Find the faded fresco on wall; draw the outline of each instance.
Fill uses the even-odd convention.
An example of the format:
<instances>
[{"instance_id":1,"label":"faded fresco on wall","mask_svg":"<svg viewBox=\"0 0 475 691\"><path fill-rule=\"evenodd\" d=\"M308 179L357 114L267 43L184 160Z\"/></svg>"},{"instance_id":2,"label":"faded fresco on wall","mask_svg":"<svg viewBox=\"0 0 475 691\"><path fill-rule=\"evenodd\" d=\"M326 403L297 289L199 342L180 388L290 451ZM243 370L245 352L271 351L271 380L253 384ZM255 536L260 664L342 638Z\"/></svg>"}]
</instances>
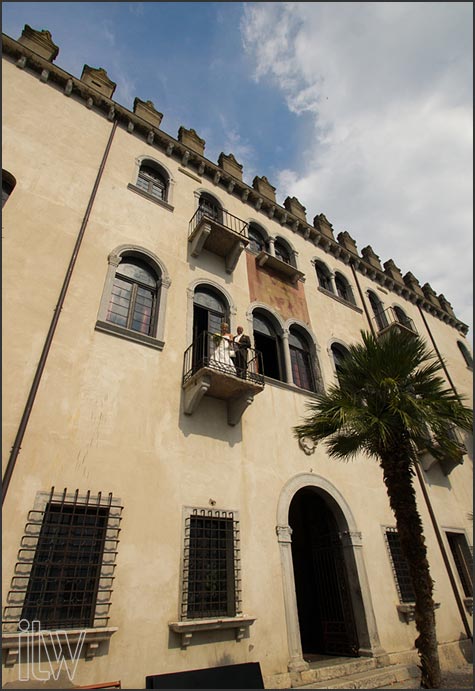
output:
<instances>
[{"instance_id":1,"label":"faded fresco on wall","mask_svg":"<svg viewBox=\"0 0 475 691\"><path fill-rule=\"evenodd\" d=\"M258 267L253 254L246 252L250 296L251 302L255 301L264 303L278 312L284 321L290 318L297 319L309 325L310 323L303 282L299 281L295 285L284 278L280 278L263 267Z\"/></svg>"}]
</instances>

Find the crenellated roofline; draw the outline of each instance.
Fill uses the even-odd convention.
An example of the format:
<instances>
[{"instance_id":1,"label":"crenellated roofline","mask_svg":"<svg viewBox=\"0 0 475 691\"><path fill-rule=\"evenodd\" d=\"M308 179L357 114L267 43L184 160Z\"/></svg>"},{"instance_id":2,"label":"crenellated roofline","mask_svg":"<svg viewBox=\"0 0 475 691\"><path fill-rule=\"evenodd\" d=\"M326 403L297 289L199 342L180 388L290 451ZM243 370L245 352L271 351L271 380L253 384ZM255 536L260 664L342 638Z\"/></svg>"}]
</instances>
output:
<instances>
[{"instance_id":1,"label":"crenellated roofline","mask_svg":"<svg viewBox=\"0 0 475 691\"><path fill-rule=\"evenodd\" d=\"M143 137L146 142L179 162L181 166L208 180L253 207L257 211L280 224L344 263L351 266L378 284L424 309L465 335L469 327L457 318L444 295L437 296L428 283L422 287L410 271L403 276L391 258L382 267L378 257L369 245L359 255L355 241L347 231L340 232L335 240L332 226L323 213L315 216L312 225L307 222L305 208L296 197L286 197L283 207L275 201L275 189L264 176L254 178L251 187L242 180L242 167L232 154L221 153L217 164L204 157L205 142L193 129L179 128L178 138L174 138L159 127L162 117L152 102L135 99L133 112L111 99L116 84L109 79L104 69L84 66L81 78L75 77L52 63L60 50L52 41L50 32L36 31L26 25L22 36L24 43L2 34L3 56L12 59L19 69L27 69L38 76L41 81L62 90L66 97L74 97L96 112L111 121L115 120L127 130ZM45 41L52 44L50 52L45 49Z\"/></svg>"}]
</instances>

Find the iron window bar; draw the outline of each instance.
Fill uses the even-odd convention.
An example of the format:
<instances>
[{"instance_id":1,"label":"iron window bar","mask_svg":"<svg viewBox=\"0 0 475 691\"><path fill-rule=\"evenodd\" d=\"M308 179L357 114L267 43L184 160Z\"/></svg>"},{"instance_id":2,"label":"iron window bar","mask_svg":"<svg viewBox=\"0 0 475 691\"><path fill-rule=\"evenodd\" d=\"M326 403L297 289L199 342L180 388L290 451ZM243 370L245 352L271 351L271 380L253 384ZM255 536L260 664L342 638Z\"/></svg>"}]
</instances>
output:
<instances>
[{"instance_id":1,"label":"iron window bar","mask_svg":"<svg viewBox=\"0 0 475 691\"><path fill-rule=\"evenodd\" d=\"M228 356L233 350L233 343L219 334L214 334L204 330L185 351L184 356L183 385L197 372L203 368L210 368L223 374L235 376L247 381L264 386L264 373L261 353L253 348L247 348L247 369L240 368L232 362L233 358ZM221 346L223 341L227 341L229 348L225 349Z\"/></svg>"},{"instance_id":2,"label":"iron window bar","mask_svg":"<svg viewBox=\"0 0 475 691\"><path fill-rule=\"evenodd\" d=\"M239 523L233 511L224 511L208 509L194 509L185 521L184 553L182 587L181 616L182 620L224 617L236 617L242 615L241 604L241 576Z\"/></svg>"},{"instance_id":3,"label":"iron window bar","mask_svg":"<svg viewBox=\"0 0 475 691\"><path fill-rule=\"evenodd\" d=\"M39 622L41 629L76 628L94 628L107 626L113 589L115 565L119 540L122 508L113 498L112 493L105 496L100 492L92 498L90 490L80 496L78 490L68 496L67 489L57 494L53 486L41 509L36 507L30 511L22 539L4 612L3 625L4 630L24 630L25 622Z\"/></svg>"},{"instance_id":4,"label":"iron window bar","mask_svg":"<svg viewBox=\"0 0 475 691\"><path fill-rule=\"evenodd\" d=\"M385 529L385 537L389 553L391 564L399 599L401 603L415 603L415 596L412 581L409 570L409 565L402 551L399 535L396 528L391 527Z\"/></svg>"},{"instance_id":5,"label":"iron window bar","mask_svg":"<svg viewBox=\"0 0 475 691\"><path fill-rule=\"evenodd\" d=\"M189 237L191 236L202 221L207 221L215 224L217 223L222 226L247 239L247 231L248 223L231 214L227 211L223 209L219 209L217 213L205 204L200 204L198 208L192 217L189 223Z\"/></svg>"}]
</instances>

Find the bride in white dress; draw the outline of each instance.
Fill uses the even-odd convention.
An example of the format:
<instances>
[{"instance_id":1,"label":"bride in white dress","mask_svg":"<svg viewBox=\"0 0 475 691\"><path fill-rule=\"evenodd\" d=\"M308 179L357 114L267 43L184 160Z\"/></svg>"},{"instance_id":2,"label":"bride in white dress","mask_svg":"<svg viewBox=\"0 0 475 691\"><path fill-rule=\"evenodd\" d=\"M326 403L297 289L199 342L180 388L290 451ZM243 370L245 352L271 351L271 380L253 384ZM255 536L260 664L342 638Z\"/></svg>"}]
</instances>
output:
<instances>
[{"instance_id":1,"label":"bride in white dress","mask_svg":"<svg viewBox=\"0 0 475 691\"><path fill-rule=\"evenodd\" d=\"M211 359L215 361L219 366L226 370L228 369L232 369L234 374L234 363L230 353L234 351L232 346L233 336L229 331L229 325L224 322L221 325L221 335L212 335L211 350Z\"/></svg>"}]
</instances>

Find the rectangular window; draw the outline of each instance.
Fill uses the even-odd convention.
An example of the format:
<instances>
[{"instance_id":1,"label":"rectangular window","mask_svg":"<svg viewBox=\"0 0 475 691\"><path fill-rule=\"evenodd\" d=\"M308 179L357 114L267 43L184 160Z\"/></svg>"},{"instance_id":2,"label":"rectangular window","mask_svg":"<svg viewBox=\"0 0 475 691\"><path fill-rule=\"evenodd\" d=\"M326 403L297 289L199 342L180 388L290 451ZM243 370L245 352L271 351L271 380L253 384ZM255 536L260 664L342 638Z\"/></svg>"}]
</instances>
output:
<instances>
[{"instance_id":1,"label":"rectangular window","mask_svg":"<svg viewBox=\"0 0 475 691\"><path fill-rule=\"evenodd\" d=\"M210 618L223 616L234 617L239 613L240 576L239 571L239 526L233 512L198 509L193 509L185 521L185 538L182 611L182 619Z\"/></svg>"},{"instance_id":2,"label":"rectangular window","mask_svg":"<svg viewBox=\"0 0 475 691\"><path fill-rule=\"evenodd\" d=\"M85 628L107 625L114 576L115 562L122 508L113 502L111 494L104 498L99 493L93 500L88 493L80 497L77 490L75 494L55 493L53 489L47 499L43 493L38 501L41 507L30 511L18 558L18 562L8 599L4 623L11 625L21 620L38 621L42 629Z\"/></svg>"},{"instance_id":3,"label":"rectangular window","mask_svg":"<svg viewBox=\"0 0 475 691\"><path fill-rule=\"evenodd\" d=\"M403 603L415 602L415 598L408 563L403 553L401 548L399 536L396 528L387 528L385 532L386 541L388 546L392 566L400 601Z\"/></svg>"},{"instance_id":4,"label":"rectangular window","mask_svg":"<svg viewBox=\"0 0 475 691\"><path fill-rule=\"evenodd\" d=\"M446 534L457 571L461 581L464 593L466 597L472 597L473 593L473 559L472 554L464 534L451 532L446 532Z\"/></svg>"}]
</instances>

